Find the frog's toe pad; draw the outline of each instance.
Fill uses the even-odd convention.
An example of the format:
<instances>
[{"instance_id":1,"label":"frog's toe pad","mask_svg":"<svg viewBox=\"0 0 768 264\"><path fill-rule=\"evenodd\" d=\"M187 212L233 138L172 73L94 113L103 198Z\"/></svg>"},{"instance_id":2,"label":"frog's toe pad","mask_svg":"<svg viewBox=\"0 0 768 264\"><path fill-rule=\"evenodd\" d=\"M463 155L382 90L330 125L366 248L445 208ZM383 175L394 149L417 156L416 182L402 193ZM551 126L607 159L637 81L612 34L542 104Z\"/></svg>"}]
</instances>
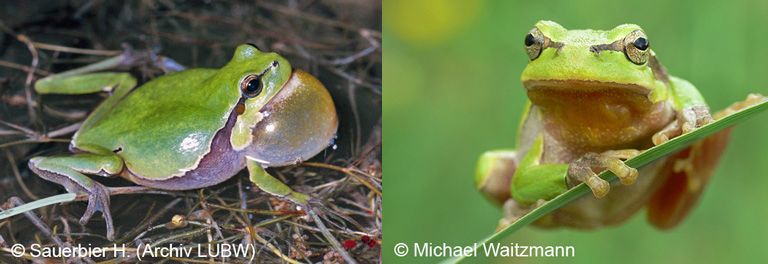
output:
<instances>
[{"instance_id":1,"label":"frog's toe pad","mask_svg":"<svg viewBox=\"0 0 768 264\"><path fill-rule=\"evenodd\" d=\"M626 185L630 185L635 183L639 174L636 168L627 167L628 172L624 175L619 176L619 179L622 184Z\"/></svg>"},{"instance_id":2,"label":"frog's toe pad","mask_svg":"<svg viewBox=\"0 0 768 264\"><path fill-rule=\"evenodd\" d=\"M652 143L653 141L654 145L660 145L669 141L669 137L665 134L661 132L654 134L652 138Z\"/></svg>"},{"instance_id":3,"label":"frog's toe pad","mask_svg":"<svg viewBox=\"0 0 768 264\"><path fill-rule=\"evenodd\" d=\"M637 169L627 166L624 162L617 158L605 157L605 161L607 169L614 173L618 177L620 181L623 185L630 185L636 182L638 175Z\"/></svg>"},{"instance_id":4,"label":"frog's toe pad","mask_svg":"<svg viewBox=\"0 0 768 264\"><path fill-rule=\"evenodd\" d=\"M585 182L590 188L596 198L601 198L605 196L606 196L610 189L610 186L608 182L596 176L592 177L589 177Z\"/></svg>"}]
</instances>

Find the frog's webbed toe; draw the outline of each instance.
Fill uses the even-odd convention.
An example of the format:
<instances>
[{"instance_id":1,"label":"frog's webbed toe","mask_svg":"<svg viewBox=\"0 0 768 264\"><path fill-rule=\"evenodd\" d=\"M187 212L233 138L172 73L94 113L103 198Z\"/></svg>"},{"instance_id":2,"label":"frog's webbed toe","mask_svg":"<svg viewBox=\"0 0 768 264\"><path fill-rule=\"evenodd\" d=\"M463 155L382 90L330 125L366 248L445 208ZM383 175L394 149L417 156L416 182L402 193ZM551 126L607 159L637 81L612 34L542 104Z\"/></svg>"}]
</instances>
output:
<instances>
[{"instance_id":1,"label":"frog's webbed toe","mask_svg":"<svg viewBox=\"0 0 768 264\"><path fill-rule=\"evenodd\" d=\"M659 145L664 143L670 139L689 132L712 122L713 120L708 107L704 105L696 105L698 106L687 107L680 111L676 120L657 133L653 135L652 140L655 145Z\"/></svg>"},{"instance_id":2,"label":"frog's webbed toe","mask_svg":"<svg viewBox=\"0 0 768 264\"><path fill-rule=\"evenodd\" d=\"M45 167L41 168L33 167L33 171L45 179L51 181L61 184L69 193L84 193L88 195L88 203L85 211L79 221L83 225L87 224L96 212L101 212L105 222L107 231L106 236L109 241L114 240L114 226L110 208L110 191L103 185L90 179L85 182L79 182L80 179L74 179L60 175L56 172L47 171Z\"/></svg>"},{"instance_id":3,"label":"frog's webbed toe","mask_svg":"<svg viewBox=\"0 0 768 264\"><path fill-rule=\"evenodd\" d=\"M627 185L633 184L636 180L638 176L638 171L634 168L628 166L621 160L628 159L640 153L638 150L626 149L628 150L620 150L608 151L600 154L592 152L586 154L580 158L569 164L567 179L568 186L572 187L580 183L584 183L588 185L596 198L603 198L610 191L610 184L605 180L599 177L596 172L601 172L606 169L614 173L619 179L622 184Z\"/></svg>"},{"instance_id":4,"label":"frog's webbed toe","mask_svg":"<svg viewBox=\"0 0 768 264\"><path fill-rule=\"evenodd\" d=\"M107 233L106 236L110 241L114 240L114 226L110 210L110 194L108 189L104 186L98 183L94 182L94 185L88 189L83 189L84 192L88 193L88 204L86 210L83 215L79 220L80 224L85 225L96 212L101 212L106 224Z\"/></svg>"},{"instance_id":5,"label":"frog's webbed toe","mask_svg":"<svg viewBox=\"0 0 768 264\"><path fill-rule=\"evenodd\" d=\"M84 153L70 156L48 157L35 157L30 160L29 165L31 170L44 179L64 186L67 191L73 193L83 193L88 194L88 204L86 210L80 220L80 224L86 224L96 212L101 212L106 223L107 233L107 237L110 241L114 239L114 227L110 210L110 192L105 186L87 177L84 173L103 175L115 175L123 169L123 163L121 159L115 155L111 154L98 154Z\"/></svg>"}]
</instances>

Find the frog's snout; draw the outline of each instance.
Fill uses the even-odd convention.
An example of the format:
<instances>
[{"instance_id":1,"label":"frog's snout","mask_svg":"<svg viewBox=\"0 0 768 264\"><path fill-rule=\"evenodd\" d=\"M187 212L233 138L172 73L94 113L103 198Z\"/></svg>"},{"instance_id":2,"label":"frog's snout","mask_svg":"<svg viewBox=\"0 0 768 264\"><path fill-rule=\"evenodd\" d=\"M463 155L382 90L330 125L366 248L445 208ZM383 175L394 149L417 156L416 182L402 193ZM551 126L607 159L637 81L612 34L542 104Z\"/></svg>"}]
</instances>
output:
<instances>
[{"instance_id":1,"label":"frog's snout","mask_svg":"<svg viewBox=\"0 0 768 264\"><path fill-rule=\"evenodd\" d=\"M338 120L336 110L332 99L327 89L312 75L300 70L295 70L286 84L263 108L264 119L257 124L253 131L253 142L247 150L247 155L269 164L265 166L282 166L292 164L309 159L329 146L335 137L338 126Z\"/></svg>"}]
</instances>

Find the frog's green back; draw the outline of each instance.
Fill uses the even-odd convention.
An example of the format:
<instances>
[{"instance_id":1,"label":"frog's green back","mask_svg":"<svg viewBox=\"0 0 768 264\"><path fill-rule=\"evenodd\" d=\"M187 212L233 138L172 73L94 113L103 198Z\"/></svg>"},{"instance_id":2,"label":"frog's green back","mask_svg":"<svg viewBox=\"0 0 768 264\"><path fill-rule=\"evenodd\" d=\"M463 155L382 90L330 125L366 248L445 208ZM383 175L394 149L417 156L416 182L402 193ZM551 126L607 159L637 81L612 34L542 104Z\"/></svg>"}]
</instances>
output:
<instances>
[{"instance_id":1,"label":"frog's green back","mask_svg":"<svg viewBox=\"0 0 768 264\"><path fill-rule=\"evenodd\" d=\"M144 178L161 179L181 175L186 171L195 167L201 158L209 151L212 140L217 131L224 127L228 117L240 95L238 87L228 87L224 83L215 81L216 69L192 69L163 76L153 80L134 90L110 109L104 109L104 114L98 116L110 116L100 119L96 116L90 116L72 140L73 147L86 151L115 150L124 160L128 169Z\"/></svg>"}]
</instances>

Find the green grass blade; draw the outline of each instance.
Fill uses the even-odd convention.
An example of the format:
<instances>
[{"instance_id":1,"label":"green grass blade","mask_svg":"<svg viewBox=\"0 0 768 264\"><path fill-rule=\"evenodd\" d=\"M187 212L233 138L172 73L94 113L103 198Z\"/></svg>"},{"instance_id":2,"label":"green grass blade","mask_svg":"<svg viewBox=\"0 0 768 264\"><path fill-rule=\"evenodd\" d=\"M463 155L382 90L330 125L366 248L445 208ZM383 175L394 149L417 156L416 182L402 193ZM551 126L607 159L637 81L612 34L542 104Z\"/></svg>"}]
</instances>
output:
<instances>
[{"instance_id":1,"label":"green grass blade","mask_svg":"<svg viewBox=\"0 0 768 264\"><path fill-rule=\"evenodd\" d=\"M7 218L39 208L54 204L65 202L69 202L75 200L77 195L73 193L67 193L53 196L38 200L16 207L8 209L9 210L0 211L0 220Z\"/></svg>"},{"instance_id":2,"label":"green grass blade","mask_svg":"<svg viewBox=\"0 0 768 264\"><path fill-rule=\"evenodd\" d=\"M691 132L672 139L664 144L653 147L643 152L637 156L625 162L628 166L636 168L643 166L656 160L674 153L686 147L695 142L747 119L768 108L768 101L764 101L757 104L741 110L695 130ZM476 244L495 243L511 235L516 231L542 217L586 194L592 193L589 187L584 184L581 184L556 197L522 217L515 222L499 232L495 233ZM615 175L609 171L605 171L598 176L612 183L617 179ZM446 260L442 263L460 263L465 257L459 257Z\"/></svg>"}]
</instances>

